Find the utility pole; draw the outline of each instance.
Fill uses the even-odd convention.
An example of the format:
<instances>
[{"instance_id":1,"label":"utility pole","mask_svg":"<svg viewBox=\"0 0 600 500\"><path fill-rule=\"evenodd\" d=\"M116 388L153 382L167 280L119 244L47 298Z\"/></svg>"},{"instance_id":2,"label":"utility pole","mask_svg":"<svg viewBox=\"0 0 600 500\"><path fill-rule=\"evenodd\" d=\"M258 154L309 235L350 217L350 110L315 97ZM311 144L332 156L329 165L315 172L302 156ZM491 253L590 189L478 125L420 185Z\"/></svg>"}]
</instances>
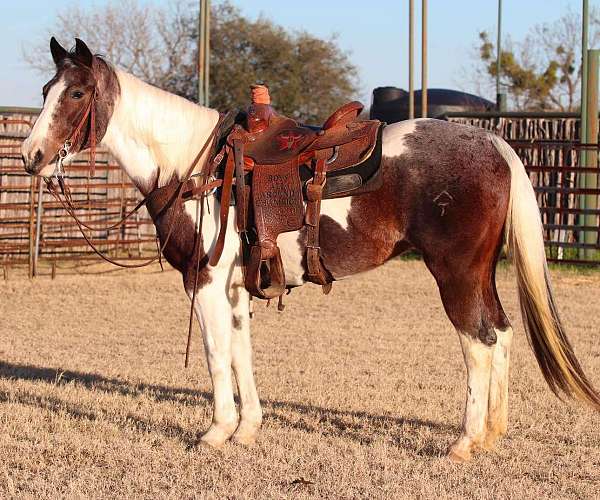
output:
<instances>
[{"instance_id":1,"label":"utility pole","mask_svg":"<svg viewBox=\"0 0 600 500\"><path fill-rule=\"evenodd\" d=\"M415 115L414 102L414 0L409 0L409 119L414 119Z\"/></svg>"},{"instance_id":2,"label":"utility pole","mask_svg":"<svg viewBox=\"0 0 600 500\"><path fill-rule=\"evenodd\" d=\"M428 108L427 81L427 0L422 0L422 78L421 101L421 117L427 117Z\"/></svg>"},{"instance_id":3,"label":"utility pole","mask_svg":"<svg viewBox=\"0 0 600 500\"><path fill-rule=\"evenodd\" d=\"M580 126L579 135L581 144L585 144L588 142L587 131L588 127L587 123L588 79L588 37L589 17L588 0L583 0L582 5L582 41L581 92L580 117ZM582 168L587 166L587 154L586 150L582 148L579 155L579 164ZM586 174L578 174L578 187L582 189L586 189ZM585 195L580 195L579 200L579 208L586 211L586 199ZM585 232L580 229L577 240L581 243L585 243ZM585 216L579 216L579 225L585 225ZM580 249L579 254L579 258L585 258L586 253L584 249Z\"/></svg>"},{"instance_id":4,"label":"utility pole","mask_svg":"<svg viewBox=\"0 0 600 500\"><path fill-rule=\"evenodd\" d=\"M496 73L496 98L497 110L501 112L506 110L506 95L501 92L500 82L501 66L501 35L502 31L501 27L502 21L502 0L498 0L498 8L497 31L497 50Z\"/></svg>"},{"instance_id":5,"label":"utility pole","mask_svg":"<svg viewBox=\"0 0 600 500\"><path fill-rule=\"evenodd\" d=\"M199 6L198 29L198 60L197 64L198 78L198 104L204 106L208 106L210 101L209 96L209 81L210 59L210 0L200 0Z\"/></svg>"},{"instance_id":6,"label":"utility pole","mask_svg":"<svg viewBox=\"0 0 600 500\"><path fill-rule=\"evenodd\" d=\"M597 148L598 140L598 106L600 50L589 50L587 59L588 67L587 75L586 132L586 143L594 146L585 152L585 167L598 169L598 152ZM584 231L584 242L591 246L585 249L585 254L587 258L593 259L596 252L592 247L598 243L598 216L594 213L586 213L583 217L583 226L597 228L594 230L588 230ZM598 196L592 192L584 195L584 204L586 210L596 212L598 207ZM597 173L592 172L582 175L585 179L585 188L588 190L594 190L598 188Z\"/></svg>"}]
</instances>

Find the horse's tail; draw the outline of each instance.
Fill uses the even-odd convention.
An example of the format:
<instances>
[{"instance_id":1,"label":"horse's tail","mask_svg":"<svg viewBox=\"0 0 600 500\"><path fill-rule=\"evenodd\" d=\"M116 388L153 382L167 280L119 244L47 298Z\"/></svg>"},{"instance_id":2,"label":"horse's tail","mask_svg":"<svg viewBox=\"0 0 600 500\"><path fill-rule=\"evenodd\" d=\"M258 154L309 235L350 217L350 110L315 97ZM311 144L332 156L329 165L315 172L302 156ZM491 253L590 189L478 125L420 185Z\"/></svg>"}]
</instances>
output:
<instances>
[{"instance_id":1,"label":"horse's tail","mask_svg":"<svg viewBox=\"0 0 600 500\"><path fill-rule=\"evenodd\" d=\"M543 239L543 229L539 210L532 185L521 161L512 148L501 138L493 136L492 140L500 153L509 165L511 172L510 200L505 225L505 235L509 253L513 260L516 270L521 311L528 339L544 377L552 391L559 397L563 394L583 401L600 411L600 396L589 381L577 359L560 320L553 296L547 264Z\"/></svg>"}]
</instances>

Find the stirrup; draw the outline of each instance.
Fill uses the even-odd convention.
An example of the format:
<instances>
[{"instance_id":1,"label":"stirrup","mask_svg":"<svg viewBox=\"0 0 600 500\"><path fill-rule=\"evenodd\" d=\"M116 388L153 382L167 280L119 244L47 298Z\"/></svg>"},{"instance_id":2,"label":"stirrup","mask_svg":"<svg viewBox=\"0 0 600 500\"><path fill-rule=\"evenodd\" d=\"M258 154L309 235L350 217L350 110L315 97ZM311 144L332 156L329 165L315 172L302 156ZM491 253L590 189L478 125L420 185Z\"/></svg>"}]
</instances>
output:
<instances>
[{"instance_id":1,"label":"stirrup","mask_svg":"<svg viewBox=\"0 0 600 500\"><path fill-rule=\"evenodd\" d=\"M280 296L284 294L286 290L285 285L285 274L279 248L275 246L266 252L264 248L258 245L255 245L250 248L250 256L246 274L245 285L250 294L262 299L272 299ZM269 283L268 287L262 288L262 283ZM267 253L266 257L262 254Z\"/></svg>"}]
</instances>

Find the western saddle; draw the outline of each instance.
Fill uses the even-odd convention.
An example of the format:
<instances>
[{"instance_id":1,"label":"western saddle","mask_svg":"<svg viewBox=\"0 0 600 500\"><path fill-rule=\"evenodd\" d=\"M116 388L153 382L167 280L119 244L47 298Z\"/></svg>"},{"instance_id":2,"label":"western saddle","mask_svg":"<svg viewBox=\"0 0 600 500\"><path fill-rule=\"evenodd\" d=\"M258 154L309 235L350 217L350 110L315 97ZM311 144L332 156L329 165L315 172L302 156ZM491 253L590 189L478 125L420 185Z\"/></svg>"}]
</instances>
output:
<instances>
[{"instance_id":1,"label":"western saddle","mask_svg":"<svg viewBox=\"0 0 600 500\"><path fill-rule=\"evenodd\" d=\"M319 224L321 200L356 195L379 189L383 181L380 171L382 123L376 120L358 120L363 105L356 101L345 104L329 117L321 128L302 125L291 119L276 113L271 106L268 87L255 84L252 88L252 104L225 136L224 147L214 161L225 162L219 194L221 198L220 231L210 264L216 265L222 252L230 204L237 206L236 222L243 248L246 287L252 296L264 299L280 298L286 291L285 273L277 241L279 233L306 229L306 279L322 286L325 294L329 292L333 278L321 261L319 238Z\"/></svg>"}]
</instances>

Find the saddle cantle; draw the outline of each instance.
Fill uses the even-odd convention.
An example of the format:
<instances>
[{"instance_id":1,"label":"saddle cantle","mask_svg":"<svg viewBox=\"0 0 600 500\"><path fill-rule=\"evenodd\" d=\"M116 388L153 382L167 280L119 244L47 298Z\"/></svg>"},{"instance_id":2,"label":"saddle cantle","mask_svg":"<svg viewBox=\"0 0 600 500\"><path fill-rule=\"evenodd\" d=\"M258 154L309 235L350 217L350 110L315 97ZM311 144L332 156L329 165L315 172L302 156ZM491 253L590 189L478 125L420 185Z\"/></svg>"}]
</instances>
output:
<instances>
[{"instance_id":1,"label":"saddle cantle","mask_svg":"<svg viewBox=\"0 0 600 500\"><path fill-rule=\"evenodd\" d=\"M235 183L235 202L237 206L237 228L244 243L245 286L253 296L266 299L282 296L286 290L285 274L277 240L279 234L306 228L306 279L323 286L325 294L329 291L333 278L321 262L319 240L319 224L321 199L358 195L378 189L382 183L380 172L382 123L376 120L357 120L364 106L356 101L345 104L331 115L321 128L302 125L290 118L277 114L270 105L270 97L266 85L254 85L252 89L252 102L241 122L236 124L228 135L225 142L226 157L221 194L220 232L211 261L212 266L218 261L223 245L232 190Z\"/></svg>"}]
</instances>

